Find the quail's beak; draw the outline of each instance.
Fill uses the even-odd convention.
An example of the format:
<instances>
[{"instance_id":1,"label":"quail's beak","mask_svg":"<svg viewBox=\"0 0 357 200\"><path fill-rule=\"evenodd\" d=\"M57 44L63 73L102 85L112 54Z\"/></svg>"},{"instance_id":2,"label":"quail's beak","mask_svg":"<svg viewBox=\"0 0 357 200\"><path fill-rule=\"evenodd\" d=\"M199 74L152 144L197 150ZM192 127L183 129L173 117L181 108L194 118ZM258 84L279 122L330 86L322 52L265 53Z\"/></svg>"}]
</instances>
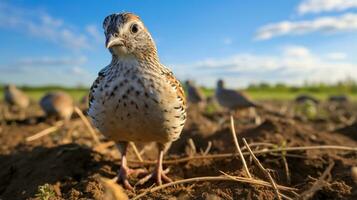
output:
<instances>
[{"instance_id":1,"label":"quail's beak","mask_svg":"<svg viewBox=\"0 0 357 200\"><path fill-rule=\"evenodd\" d=\"M106 40L106 48L108 48L108 49L114 46L124 46L123 40L119 37L109 36Z\"/></svg>"}]
</instances>

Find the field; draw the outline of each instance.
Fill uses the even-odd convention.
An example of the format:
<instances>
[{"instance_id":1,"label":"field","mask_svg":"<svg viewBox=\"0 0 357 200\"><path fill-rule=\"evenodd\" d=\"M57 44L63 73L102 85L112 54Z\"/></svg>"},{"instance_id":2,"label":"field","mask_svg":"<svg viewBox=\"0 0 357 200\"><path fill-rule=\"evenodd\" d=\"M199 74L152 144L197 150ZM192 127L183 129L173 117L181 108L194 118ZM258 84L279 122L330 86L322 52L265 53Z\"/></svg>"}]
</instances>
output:
<instances>
[{"instance_id":1,"label":"field","mask_svg":"<svg viewBox=\"0 0 357 200\"><path fill-rule=\"evenodd\" d=\"M208 113L192 107L188 109L188 119L180 139L174 143L165 157L164 165L170 169L169 176L176 181L183 180L188 182L157 188L150 182L142 186L137 186L135 192L125 191L130 198L151 199L277 199L276 194L268 179L249 154L242 138L247 140L255 155L274 180L283 199L339 199L357 199L357 185L351 173L351 167L357 166L357 129L356 116L357 105L354 101L344 104L332 104L324 101L315 108L315 112L306 114L304 106L300 107L291 101L295 93L284 93L276 96L275 100L266 99L265 93L252 90L246 91L264 106L256 110L261 122L254 121L247 111L237 112L234 117L234 127L249 170L253 178L248 180L234 142L229 117L225 112L218 108ZM52 126L42 117L43 113L35 102L26 112L27 118L23 120L16 114L1 115L0 140L0 200L21 199L102 199L108 188L99 177L114 178L120 165L119 153L105 138L101 138L101 144L95 143L88 130L76 114L68 127L59 129L50 134L30 142L26 142L26 138ZM140 162L130 148L129 163L132 167L143 167L153 170L156 151L153 145L137 144L144 160ZM42 91L27 91L33 99L38 100ZM86 93L84 89L79 92L71 91L77 101ZM324 99L328 96L328 92L321 95L317 97ZM134 176L131 181L134 185L138 178ZM0 102L0 109L4 110L5 105ZM205 177L195 181L194 177ZM145 192L145 196L137 196ZM86 105L79 105L84 109Z\"/></svg>"},{"instance_id":2,"label":"field","mask_svg":"<svg viewBox=\"0 0 357 200\"><path fill-rule=\"evenodd\" d=\"M330 95L334 95L347 94L349 98L353 101L357 101L357 92L348 90L340 89L339 88L326 90L321 90L321 88L317 88L314 90L310 90L306 88L301 88L297 90L291 89L286 89L272 88L268 89L259 87L261 88L249 88L242 90L247 94L254 100L293 100L297 96L303 94L311 95L321 100L326 100ZM76 101L80 101L88 92L88 88L69 88L59 87L53 86L55 87L40 87L22 88L25 93L31 97L35 101L39 100L46 92L51 91L55 91L57 90L64 91L70 94ZM202 90L206 96L210 96L214 95L214 90L209 88ZM3 96L3 91L4 90L0 89L0 96Z\"/></svg>"}]
</instances>

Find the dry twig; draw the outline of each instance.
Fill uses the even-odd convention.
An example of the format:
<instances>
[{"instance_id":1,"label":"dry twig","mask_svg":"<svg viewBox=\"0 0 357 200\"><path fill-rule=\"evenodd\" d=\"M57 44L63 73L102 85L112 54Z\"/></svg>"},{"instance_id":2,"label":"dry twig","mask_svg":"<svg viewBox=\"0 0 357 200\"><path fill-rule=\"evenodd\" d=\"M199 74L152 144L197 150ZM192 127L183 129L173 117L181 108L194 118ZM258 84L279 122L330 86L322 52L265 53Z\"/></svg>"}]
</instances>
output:
<instances>
[{"instance_id":1,"label":"dry twig","mask_svg":"<svg viewBox=\"0 0 357 200\"><path fill-rule=\"evenodd\" d=\"M235 178L237 177L233 176L232 176L228 174L221 171L220 172L227 177L232 179L235 180L236 180ZM283 194L279 194L284 198L289 200L293 200L291 198ZM269 184L267 185L264 186L272 187L272 185L270 183L266 182L265 183ZM251 180L259 182L262 180L254 179L252 178ZM293 191L289 191L292 192L294 194L296 193ZM278 187L280 187L279 184Z\"/></svg>"},{"instance_id":2,"label":"dry twig","mask_svg":"<svg viewBox=\"0 0 357 200\"><path fill-rule=\"evenodd\" d=\"M291 183L291 179L289 167L286 157L287 154L286 151L281 151L281 156L284 166L285 173L287 182L289 184ZM286 147L286 142L285 140L282 144L282 148Z\"/></svg>"},{"instance_id":3,"label":"dry twig","mask_svg":"<svg viewBox=\"0 0 357 200\"><path fill-rule=\"evenodd\" d=\"M143 160L134 142L129 142L129 144L132 148L133 149L136 156L139 160L140 161L142 162Z\"/></svg>"},{"instance_id":4,"label":"dry twig","mask_svg":"<svg viewBox=\"0 0 357 200\"><path fill-rule=\"evenodd\" d=\"M202 155L207 155L209 152L212 146L212 142L210 141L209 141L207 146L204 152L202 152Z\"/></svg>"},{"instance_id":5,"label":"dry twig","mask_svg":"<svg viewBox=\"0 0 357 200\"><path fill-rule=\"evenodd\" d=\"M302 199L304 200L311 199L315 193L319 190L324 186L325 186L324 182L323 182L330 173L333 168L335 163L333 162L332 161L328 167L327 167L323 173L319 178L310 188L310 189L302 193L301 198Z\"/></svg>"},{"instance_id":6,"label":"dry twig","mask_svg":"<svg viewBox=\"0 0 357 200\"><path fill-rule=\"evenodd\" d=\"M268 179L270 182L273 188L277 198L280 200L281 200L281 196L278 189L276 184L274 180L270 174L264 167L256 157L250 148L246 140L243 137L243 141L253 159L253 160L257 166L258 166Z\"/></svg>"},{"instance_id":7,"label":"dry twig","mask_svg":"<svg viewBox=\"0 0 357 200\"><path fill-rule=\"evenodd\" d=\"M264 142L255 142L250 144L249 143L250 147L256 146L257 147L263 146L270 147L276 147L276 144ZM246 146L243 146L241 149L242 151L245 150L246 150Z\"/></svg>"},{"instance_id":8,"label":"dry twig","mask_svg":"<svg viewBox=\"0 0 357 200\"><path fill-rule=\"evenodd\" d=\"M187 156L192 157L197 154L197 151L196 146L192 138L190 138L187 140L187 144L189 144L185 147L185 151L187 155Z\"/></svg>"},{"instance_id":9,"label":"dry twig","mask_svg":"<svg viewBox=\"0 0 357 200\"><path fill-rule=\"evenodd\" d=\"M100 142L100 141L95 131L88 120L84 115L80 109L76 106L74 108L75 111L79 116L89 131L96 144L99 144Z\"/></svg>"},{"instance_id":10,"label":"dry twig","mask_svg":"<svg viewBox=\"0 0 357 200\"><path fill-rule=\"evenodd\" d=\"M63 121L59 121L55 123L56 124L39 132L33 135L26 138L26 142L30 142L40 138L56 131L62 126L64 125L64 122Z\"/></svg>"},{"instance_id":11,"label":"dry twig","mask_svg":"<svg viewBox=\"0 0 357 200\"><path fill-rule=\"evenodd\" d=\"M317 146L313 146L293 147L289 147L276 149L266 149L255 151L252 152L256 155L259 155L273 153L284 151L288 152L289 151L294 151L315 150L333 150L346 151L357 152L357 147L340 146L334 145L321 145ZM163 161L164 164L176 164L193 160L200 159L221 159L232 158L238 156L238 154L236 153L225 153L223 154L199 155L197 156L189 157L185 157L176 159L166 160ZM141 164L152 165L156 164L156 161L145 161L141 162L137 160L128 160L128 162ZM243 152L243 155L248 155L251 153L247 152ZM285 155L289 157L289 154Z\"/></svg>"},{"instance_id":12,"label":"dry twig","mask_svg":"<svg viewBox=\"0 0 357 200\"><path fill-rule=\"evenodd\" d=\"M287 181L288 184L292 183L291 182L291 177L289 168L288 163L286 159L286 155L283 155L282 158L284 165L285 172Z\"/></svg>"},{"instance_id":13,"label":"dry twig","mask_svg":"<svg viewBox=\"0 0 357 200\"><path fill-rule=\"evenodd\" d=\"M250 178L252 178L252 177L246 164L246 162L239 145L235 130L234 124L234 120L232 114L230 117L231 127L231 131L234 141L236 147L240 157L245 171L247 176Z\"/></svg>"}]
</instances>

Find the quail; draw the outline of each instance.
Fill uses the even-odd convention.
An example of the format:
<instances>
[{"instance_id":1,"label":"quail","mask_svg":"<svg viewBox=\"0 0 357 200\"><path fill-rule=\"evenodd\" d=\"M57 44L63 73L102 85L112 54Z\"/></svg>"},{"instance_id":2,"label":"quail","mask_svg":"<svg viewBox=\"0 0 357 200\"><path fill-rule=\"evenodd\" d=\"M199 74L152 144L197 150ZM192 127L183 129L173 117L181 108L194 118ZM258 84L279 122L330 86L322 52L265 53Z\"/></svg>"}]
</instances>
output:
<instances>
[{"instance_id":1,"label":"quail","mask_svg":"<svg viewBox=\"0 0 357 200\"><path fill-rule=\"evenodd\" d=\"M17 108L23 109L27 108L29 106L30 100L28 96L20 90L14 85L10 84L5 86L4 95L5 102L12 106L19 107Z\"/></svg>"},{"instance_id":2,"label":"quail","mask_svg":"<svg viewBox=\"0 0 357 200\"><path fill-rule=\"evenodd\" d=\"M72 115L74 108L73 100L71 96L70 95L66 93L61 91L56 91L58 92L50 92L43 96L41 100L40 101L40 105L42 109L45 113L47 117L53 117L64 120L66 122L68 122Z\"/></svg>"},{"instance_id":3,"label":"quail","mask_svg":"<svg viewBox=\"0 0 357 200\"><path fill-rule=\"evenodd\" d=\"M148 176L154 178L159 185L164 181L172 181L164 174L162 163L164 154L172 142L178 139L183 128L186 118L186 102L183 89L181 85L170 70L160 63L155 43L151 35L140 18L133 13L125 13L111 14L104 19L103 26L106 39L106 46L112 55L112 59L109 65L102 69L99 73L90 90L89 107L88 114L91 118L94 124L102 134L116 142L121 155L121 166L118 175L118 180L122 182L127 189L133 189L128 180L129 175L133 174L136 171L128 167L126 154L129 142L157 142L159 151L156 168L153 173Z\"/></svg>"},{"instance_id":4,"label":"quail","mask_svg":"<svg viewBox=\"0 0 357 200\"><path fill-rule=\"evenodd\" d=\"M257 105L253 102L246 96L242 93L234 90L224 88L224 81L222 80L218 80L217 84L217 88L215 92L215 95L218 102L221 106L230 110L242 109L245 108L256 107Z\"/></svg>"},{"instance_id":5,"label":"quail","mask_svg":"<svg viewBox=\"0 0 357 200\"><path fill-rule=\"evenodd\" d=\"M192 83L192 81L188 80L184 83L186 83L187 91L187 99L189 103L196 105L201 104L205 102L205 97L202 91L197 86Z\"/></svg>"},{"instance_id":6,"label":"quail","mask_svg":"<svg viewBox=\"0 0 357 200\"><path fill-rule=\"evenodd\" d=\"M303 94L304 95L299 95L295 98L295 102L299 104L304 103L309 101L314 103L315 104L319 104L319 100L314 97L309 95Z\"/></svg>"},{"instance_id":7,"label":"quail","mask_svg":"<svg viewBox=\"0 0 357 200\"><path fill-rule=\"evenodd\" d=\"M342 103L340 104L347 103L349 101L348 97L345 95L331 95L330 97L329 95L328 101L332 103Z\"/></svg>"},{"instance_id":8,"label":"quail","mask_svg":"<svg viewBox=\"0 0 357 200\"><path fill-rule=\"evenodd\" d=\"M30 102L30 98L23 92L14 85L10 84L11 85L6 85L4 89L4 98L5 102L9 105L10 110L14 112L14 111L19 112L20 116L20 118L24 118L25 116L25 109L29 106Z\"/></svg>"},{"instance_id":9,"label":"quail","mask_svg":"<svg viewBox=\"0 0 357 200\"><path fill-rule=\"evenodd\" d=\"M258 117L254 108L258 107L260 106L250 100L247 96L240 92L235 90L227 89L224 86L224 81L222 80L218 80L216 89L215 94L217 100L220 105L228 110L232 113L238 110L245 109L249 109L249 114L250 116L254 115L254 122L255 124L259 124L262 122L261 121L260 117Z\"/></svg>"}]
</instances>

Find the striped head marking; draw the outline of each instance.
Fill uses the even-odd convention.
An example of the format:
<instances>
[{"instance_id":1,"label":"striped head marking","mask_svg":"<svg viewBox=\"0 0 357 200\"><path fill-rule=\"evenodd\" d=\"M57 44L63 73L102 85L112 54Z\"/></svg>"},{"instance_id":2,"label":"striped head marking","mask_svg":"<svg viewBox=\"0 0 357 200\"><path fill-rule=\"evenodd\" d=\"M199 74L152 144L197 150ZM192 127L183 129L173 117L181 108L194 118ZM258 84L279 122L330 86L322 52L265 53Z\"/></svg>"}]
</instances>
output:
<instances>
[{"instance_id":1,"label":"striped head marking","mask_svg":"<svg viewBox=\"0 0 357 200\"><path fill-rule=\"evenodd\" d=\"M150 34L139 17L134 14L125 12L125 13L112 14L108 16L104 19L103 26L104 31L106 38L106 46L114 56L119 57L126 56L131 54L135 56L136 55L140 55L152 51L156 52L155 44Z\"/></svg>"}]
</instances>

